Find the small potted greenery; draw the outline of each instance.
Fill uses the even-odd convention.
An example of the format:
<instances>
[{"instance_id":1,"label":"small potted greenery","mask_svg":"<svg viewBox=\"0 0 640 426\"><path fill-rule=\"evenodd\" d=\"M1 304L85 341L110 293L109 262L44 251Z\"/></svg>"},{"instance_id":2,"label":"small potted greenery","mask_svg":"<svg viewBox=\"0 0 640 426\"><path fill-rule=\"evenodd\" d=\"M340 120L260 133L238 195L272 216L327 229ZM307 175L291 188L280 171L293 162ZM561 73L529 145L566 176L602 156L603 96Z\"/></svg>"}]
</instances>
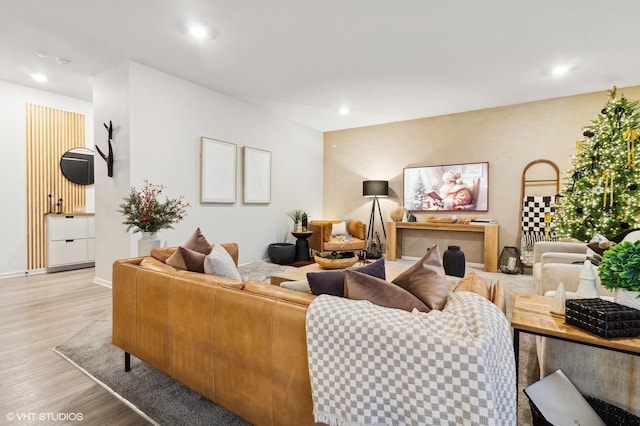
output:
<instances>
[{"instance_id":1,"label":"small potted greenery","mask_svg":"<svg viewBox=\"0 0 640 426\"><path fill-rule=\"evenodd\" d=\"M599 266L598 273L601 281L604 286L609 289L615 290L615 301L623 305L640 309L640 266L640 240L635 242L624 241L607 249L604 253L602 261Z\"/></svg>"},{"instance_id":2,"label":"small potted greenery","mask_svg":"<svg viewBox=\"0 0 640 426\"><path fill-rule=\"evenodd\" d=\"M289 212L288 211L288 216L293 220L294 224L294 230L298 232L302 231L302 223L304 219L305 221L307 216L306 213L302 210L297 209Z\"/></svg>"}]
</instances>

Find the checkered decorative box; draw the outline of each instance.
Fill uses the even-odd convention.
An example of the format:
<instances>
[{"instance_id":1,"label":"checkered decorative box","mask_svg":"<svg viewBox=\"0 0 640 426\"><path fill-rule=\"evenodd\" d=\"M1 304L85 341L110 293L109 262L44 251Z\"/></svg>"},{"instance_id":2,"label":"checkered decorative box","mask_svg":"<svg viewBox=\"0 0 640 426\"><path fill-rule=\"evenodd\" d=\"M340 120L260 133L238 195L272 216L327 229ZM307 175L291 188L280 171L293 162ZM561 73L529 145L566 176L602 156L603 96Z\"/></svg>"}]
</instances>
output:
<instances>
[{"instance_id":1,"label":"checkered decorative box","mask_svg":"<svg viewBox=\"0 0 640 426\"><path fill-rule=\"evenodd\" d=\"M589 299L570 299L566 301L565 318L566 323L570 324L605 338L632 337L640 335L640 310L633 309L613 302L596 298Z\"/></svg>"}]
</instances>

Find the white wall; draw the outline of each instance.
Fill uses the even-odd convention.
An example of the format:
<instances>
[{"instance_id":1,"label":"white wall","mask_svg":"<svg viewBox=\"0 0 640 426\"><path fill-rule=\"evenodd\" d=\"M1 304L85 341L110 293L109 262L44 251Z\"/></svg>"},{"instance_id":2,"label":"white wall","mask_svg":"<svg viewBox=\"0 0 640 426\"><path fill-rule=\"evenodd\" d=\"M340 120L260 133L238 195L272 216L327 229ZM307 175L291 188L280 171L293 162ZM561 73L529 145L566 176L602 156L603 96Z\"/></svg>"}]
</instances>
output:
<instances>
[{"instance_id":1,"label":"white wall","mask_svg":"<svg viewBox=\"0 0 640 426\"><path fill-rule=\"evenodd\" d=\"M321 133L290 122L251 105L133 62L127 62L98 76L94 83L95 138L99 146L106 135L101 123L111 121L122 130L114 136L115 159L125 168L128 160L129 171L116 167L113 179L106 177L106 171L96 167L96 222L100 224L97 233L96 277L98 281L110 282L112 260L136 255L139 234L128 236L117 208L130 186L141 187L144 179L167 186L166 195L173 197L183 195L191 204L186 218L172 230L161 230L160 237L168 240L168 245L178 245L186 240L196 227L200 227L210 243L237 242L240 247L240 264L264 258L269 243L286 240L293 225L285 213L296 208L304 209L313 217L322 217L323 137ZM200 140L202 136L238 144L236 204L199 204L199 166ZM242 203L242 149L243 145L272 151L271 203L263 205L250 205Z\"/></svg>"},{"instance_id":2,"label":"white wall","mask_svg":"<svg viewBox=\"0 0 640 426\"><path fill-rule=\"evenodd\" d=\"M23 274L27 271L26 199L26 188L29 183L26 179L26 103L38 104L85 115L86 146L93 149L93 110L90 102L63 96L44 91L0 81L0 133L2 137L2 155L0 155L0 167L3 183L0 187L0 200L2 200L2 216L0 254L0 277ZM87 194L87 211L93 211L93 186L89 186Z\"/></svg>"}]
</instances>

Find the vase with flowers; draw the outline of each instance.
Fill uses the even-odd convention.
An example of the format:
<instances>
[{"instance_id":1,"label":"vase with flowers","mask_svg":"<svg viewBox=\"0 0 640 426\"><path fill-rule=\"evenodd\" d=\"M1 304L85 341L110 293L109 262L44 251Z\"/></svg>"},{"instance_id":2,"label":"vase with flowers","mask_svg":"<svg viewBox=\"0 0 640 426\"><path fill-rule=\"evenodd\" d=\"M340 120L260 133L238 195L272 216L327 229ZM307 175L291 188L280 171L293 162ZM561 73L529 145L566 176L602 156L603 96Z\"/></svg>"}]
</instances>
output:
<instances>
[{"instance_id":1,"label":"vase with flowers","mask_svg":"<svg viewBox=\"0 0 640 426\"><path fill-rule=\"evenodd\" d=\"M614 290L614 302L640 310L640 240L634 242L624 241L609 248L604 252L602 261L599 266L598 271L601 282L606 288Z\"/></svg>"},{"instance_id":2,"label":"vase with flowers","mask_svg":"<svg viewBox=\"0 0 640 426\"><path fill-rule=\"evenodd\" d=\"M190 207L190 203L185 201L183 196L171 199L165 196L164 202L159 198L166 187L162 185L154 184L145 179L141 190L132 187L128 195L119 206L119 212L123 214L125 218L123 224L127 226L127 232L133 229L133 233L141 232L142 236L138 244L138 256L148 255L152 248L159 247L160 241L155 233L163 229L172 229L174 224L179 223L186 215L186 208Z\"/></svg>"}]
</instances>

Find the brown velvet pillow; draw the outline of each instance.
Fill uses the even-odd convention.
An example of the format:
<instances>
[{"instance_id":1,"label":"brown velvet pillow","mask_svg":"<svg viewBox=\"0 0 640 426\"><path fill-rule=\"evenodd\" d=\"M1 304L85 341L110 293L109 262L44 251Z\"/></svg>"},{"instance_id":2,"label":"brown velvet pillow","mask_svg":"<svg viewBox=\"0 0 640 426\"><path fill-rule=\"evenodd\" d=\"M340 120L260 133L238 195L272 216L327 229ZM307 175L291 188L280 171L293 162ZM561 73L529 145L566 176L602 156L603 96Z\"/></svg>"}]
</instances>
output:
<instances>
[{"instance_id":1,"label":"brown velvet pillow","mask_svg":"<svg viewBox=\"0 0 640 426\"><path fill-rule=\"evenodd\" d=\"M173 247L169 247L167 248L159 248L151 250L151 256L176 268L181 269L187 269L184 261L181 257L180 250ZM211 252L212 248L210 244L203 235L198 227L189 238L181 247L182 247L207 255Z\"/></svg>"},{"instance_id":2,"label":"brown velvet pillow","mask_svg":"<svg viewBox=\"0 0 640 426\"><path fill-rule=\"evenodd\" d=\"M379 278L351 270L345 270L345 296L354 300L368 300L373 303L385 307L401 309L408 311L415 309L427 313L430 309L416 297L407 291L393 284Z\"/></svg>"},{"instance_id":3,"label":"brown velvet pillow","mask_svg":"<svg viewBox=\"0 0 640 426\"><path fill-rule=\"evenodd\" d=\"M204 273L204 261L207 255L184 247L180 246L172 256L167 259L167 264L176 268L196 272Z\"/></svg>"},{"instance_id":4,"label":"brown velvet pillow","mask_svg":"<svg viewBox=\"0 0 640 426\"><path fill-rule=\"evenodd\" d=\"M199 226L194 233L190 237L182 246L191 250L207 255L211 252L212 248L210 244L201 232Z\"/></svg>"},{"instance_id":5,"label":"brown velvet pillow","mask_svg":"<svg viewBox=\"0 0 640 426\"><path fill-rule=\"evenodd\" d=\"M490 281L482 279L475 272L471 272L467 274L460 281L452 291L466 291L476 293L481 295L487 299L491 300L490 288L491 284Z\"/></svg>"},{"instance_id":6,"label":"brown velvet pillow","mask_svg":"<svg viewBox=\"0 0 640 426\"><path fill-rule=\"evenodd\" d=\"M442 259L437 244L434 244L421 260L395 278L392 282L393 283L410 292L431 309L442 310L446 303L449 290L447 285L446 276L442 264Z\"/></svg>"}]
</instances>

